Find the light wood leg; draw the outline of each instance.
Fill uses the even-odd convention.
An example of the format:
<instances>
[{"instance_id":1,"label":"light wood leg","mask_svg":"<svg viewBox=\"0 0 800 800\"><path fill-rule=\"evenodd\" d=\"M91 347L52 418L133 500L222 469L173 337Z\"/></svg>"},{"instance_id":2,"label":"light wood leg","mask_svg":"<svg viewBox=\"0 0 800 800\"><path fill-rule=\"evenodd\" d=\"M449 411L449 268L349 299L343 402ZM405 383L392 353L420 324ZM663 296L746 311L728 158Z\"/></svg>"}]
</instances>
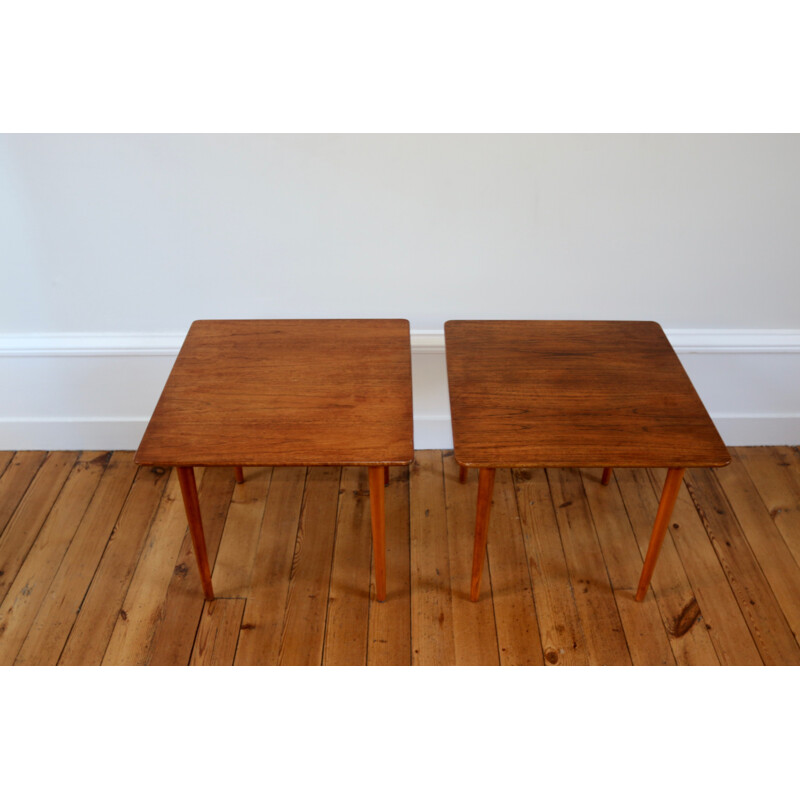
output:
<instances>
[{"instance_id":1,"label":"light wood leg","mask_svg":"<svg viewBox=\"0 0 800 800\"><path fill-rule=\"evenodd\" d=\"M471 584L470 591L470 601L477 601L480 594L480 587L485 555L495 474L495 468L481 468L479 472L478 493Z\"/></svg>"},{"instance_id":2,"label":"light wood leg","mask_svg":"<svg viewBox=\"0 0 800 800\"><path fill-rule=\"evenodd\" d=\"M681 468L670 468L667 474L643 567L635 599L638 603L644 599L653 573L679 491L685 470Z\"/></svg>"},{"instance_id":3,"label":"light wood leg","mask_svg":"<svg viewBox=\"0 0 800 800\"><path fill-rule=\"evenodd\" d=\"M194 472L193 467L177 467L178 475L186 513L205 598L210 601L214 600L214 596L208 559L200 511Z\"/></svg>"},{"instance_id":4,"label":"light wood leg","mask_svg":"<svg viewBox=\"0 0 800 800\"><path fill-rule=\"evenodd\" d=\"M387 466L385 467L384 468L384 486L388 486L390 482L389 467Z\"/></svg>"},{"instance_id":5,"label":"light wood leg","mask_svg":"<svg viewBox=\"0 0 800 800\"><path fill-rule=\"evenodd\" d=\"M244 482L244 478L243 469L241 466L237 466L233 468L235 469L235 474L236 482L240 484Z\"/></svg>"},{"instance_id":6,"label":"light wood leg","mask_svg":"<svg viewBox=\"0 0 800 800\"><path fill-rule=\"evenodd\" d=\"M378 601L384 601L386 597L385 527L384 476L384 467L369 467L370 504L373 542L373 551L375 570L376 596Z\"/></svg>"},{"instance_id":7,"label":"light wood leg","mask_svg":"<svg viewBox=\"0 0 800 800\"><path fill-rule=\"evenodd\" d=\"M604 486L608 485L611 479L613 472L613 468L609 467L604 468L601 480L601 484Z\"/></svg>"},{"instance_id":8,"label":"light wood leg","mask_svg":"<svg viewBox=\"0 0 800 800\"><path fill-rule=\"evenodd\" d=\"M468 467L464 466L460 466L459 471L459 481L463 484L467 482L468 474Z\"/></svg>"}]
</instances>

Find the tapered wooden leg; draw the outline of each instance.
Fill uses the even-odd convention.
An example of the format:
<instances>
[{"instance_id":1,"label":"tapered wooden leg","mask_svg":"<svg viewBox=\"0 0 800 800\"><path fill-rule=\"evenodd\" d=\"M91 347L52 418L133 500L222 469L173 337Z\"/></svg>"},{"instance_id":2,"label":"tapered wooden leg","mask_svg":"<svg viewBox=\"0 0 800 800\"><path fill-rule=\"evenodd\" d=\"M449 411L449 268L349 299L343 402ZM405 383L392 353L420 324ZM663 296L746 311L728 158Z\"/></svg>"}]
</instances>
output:
<instances>
[{"instance_id":1,"label":"tapered wooden leg","mask_svg":"<svg viewBox=\"0 0 800 800\"><path fill-rule=\"evenodd\" d=\"M241 466L237 466L233 468L235 469L235 474L236 482L240 484L244 482L244 478L243 469Z\"/></svg>"},{"instance_id":2,"label":"tapered wooden leg","mask_svg":"<svg viewBox=\"0 0 800 800\"><path fill-rule=\"evenodd\" d=\"M186 513L192 538L194 549L204 593L207 600L214 600L214 596L208 559L200 511L194 472L193 467L177 467L178 475Z\"/></svg>"},{"instance_id":3,"label":"tapered wooden leg","mask_svg":"<svg viewBox=\"0 0 800 800\"><path fill-rule=\"evenodd\" d=\"M643 567L635 599L640 602L644 599L653 573L679 491L685 470L681 468L670 468L667 474Z\"/></svg>"},{"instance_id":4,"label":"tapered wooden leg","mask_svg":"<svg viewBox=\"0 0 800 800\"><path fill-rule=\"evenodd\" d=\"M389 471L389 467L387 466L385 467L384 468L384 485L388 487L390 480Z\"/></svg>"},{"instance_id":5,"label":"tapered wooden leg","mask_svg":"<svg viewBox=\"0 0 800 800\"><path fill-rule=\"evenodd\" d=\"M375 571L376 595L378 601L384 601L386 597L385 529L384 475L384 467L369 467L370 502L373 543L373 551Z\"/></svg>"},{"instance_id":6,"label":"tapered wooden leg","mask_svg":"<svg viewBox=\"0 0 800 800\"><path fill-rule=\"evenodd\" d=\"M471 601L477 601L480 593L480 587L485 556L495 472L495 468L481 468L479 472L478 493L471 584L470 597Z\"/></svg>"},{"instance_id":7,"label":"tapered wooden leg","mask_svg":"<svg viewBox=\"0 0 800 800\"><path fill-rule=\"evenodd\" d=\"M604 486L608 485L611 479L613 471L611 467L604 468L601 480L601 484Z\"/></svg>"},{"instance_id":8,"label":"tapered wooden leg","mask_svg":"<svg viewBox=\"0 0 800 800\"><path fill-rule=\"evenodd\" d=\"M468 467L464 466L460 466L459 471L459 480L462 484L466 483L468 476Z\"/></svg>"}]
</instances>

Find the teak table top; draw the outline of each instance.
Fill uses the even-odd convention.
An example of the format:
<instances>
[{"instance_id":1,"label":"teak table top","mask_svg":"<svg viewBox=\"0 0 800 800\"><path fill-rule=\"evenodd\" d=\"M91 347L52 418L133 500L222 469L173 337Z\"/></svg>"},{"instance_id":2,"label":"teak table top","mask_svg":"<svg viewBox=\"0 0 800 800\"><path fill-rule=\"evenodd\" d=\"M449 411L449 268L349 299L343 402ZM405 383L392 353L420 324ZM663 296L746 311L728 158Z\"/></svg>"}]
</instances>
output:
<instances>
[{"instance_id":1,"label":"teak table top","mask_svg":"<svg viewBox=\"0 0 800 800\"><path fill-rule=\"evenodd\" d=\"M135 457L136 463L177 466L258 465L405 465L413 460L413 436L409 322L405 320L205 320L192 323Z\"/></svg>"},{"instance_id":2,"label":"teak table top","mask_svg":"<svg viewBox=\"0 0 800 800\"><path fill-rule=\"evenodd\" d=\"M445 324L446 350L455 459L467 467L652 467L725 466L731 457L660 325L652 322L558 321L450 321Z\"/></svg>"}]
</instances>

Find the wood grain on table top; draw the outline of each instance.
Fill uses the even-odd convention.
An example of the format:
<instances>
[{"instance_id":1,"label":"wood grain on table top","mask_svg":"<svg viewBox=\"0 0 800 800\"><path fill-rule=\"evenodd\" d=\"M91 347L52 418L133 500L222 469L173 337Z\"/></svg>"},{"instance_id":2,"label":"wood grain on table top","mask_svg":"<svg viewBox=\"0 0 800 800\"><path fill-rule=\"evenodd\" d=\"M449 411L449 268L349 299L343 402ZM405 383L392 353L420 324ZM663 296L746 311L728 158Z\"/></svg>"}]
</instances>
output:
<instances>
[{"instance_id":1,"label":"wood grain on table top","mask_svg":"<svg viewBox=\"0 0 800 800\"><path fill-rule=\"evenodd\" d=\"M403 465L413 460L413 434L409 323L405 320L202 320L192 324L136 454L136 463L170 465Z\"/></svg>"},{"instance_id":2,"label":"wood grain on table top","mask_svg":"<svg viewBox=\"0 0 800 800\"><path fill-rule=\"evenodd\" d=\"M572 321L450 321L445 324L446 351L455 456L459 463L471 467L722 466L731 461L728 452L660 325L653 322Z\"/></svg>"}]
</instances>

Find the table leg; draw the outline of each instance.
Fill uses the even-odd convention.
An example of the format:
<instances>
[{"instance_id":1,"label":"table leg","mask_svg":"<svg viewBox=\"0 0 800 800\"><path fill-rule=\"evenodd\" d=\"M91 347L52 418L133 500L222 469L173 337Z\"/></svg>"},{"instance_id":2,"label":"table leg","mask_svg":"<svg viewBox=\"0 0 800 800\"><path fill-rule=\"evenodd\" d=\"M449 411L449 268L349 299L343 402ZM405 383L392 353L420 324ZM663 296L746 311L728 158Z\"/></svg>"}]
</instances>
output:
<instances>
[{"instance_id":1,"label":"table leg","mask_svg":"<svg viewBox=\"0 0 800 800\"><path fill-rule=\"evenodd\" d=\"M463 484L467 482L468 474L468 467L460 465L459 470L459 481Z\"/></svg>"},{"instance_id":2,"label":"table leg","mask_svg":"<svg viewBox=\"0 0 800 800\"><path fill-rule=\"evenodd\" d=\"M244 483L244 479L243 468L240 466L234 466L236 482L240 484Z\"/></svg>"},{"instance_id":3,"label":"table leg","mask_svg":"<svg viewBox=\"0 0 800 800\"><path fill-rule=\"evenodd\" d=\"M493 489L495 477L495 468L480 468L479 472L478 493L473 558L473 563L470 593L470 600L477 601L480 593L480 586L485 556Z\"/></svg>"},{"instance_id":4,"label":"table leg","mask_svg":"<svg viewBox=\"0 0 800 800\"><path fill-rule=\"evenodd\" d=\"M388 486L390 482L389 467L387 466L385 467L384 468L384 486Z\"/></svg>"},{"instance_id":5,"label":"table leg","mask_svg":"<svg viewBox=\"0 0 800 800\"><path fill-rule=\"evenodd\" d=\"M638 603L643 600L646 594L667 529L684 474L684 468L670 468L667 474L643 567L635 599Z\"/></svg>"},{"instance_id":6,"label":"table leg","mask_svg":"<svg viewBox=\"0 0 800 800\"><path fill-rule=\"evenodd\" d=\"M601 484L604 486L608 485L611 479L613 471L611 467L604 468L601 480Z\"/></svg>"},{"instance_id":7,"label":"table leg","mask_svg":"<svg viewBox=\"0 0 800 800\"><path fill-rule=\"evenodd\" d=\"M384 467L369 467L370 504L373 542L373 552L375 568L376 596L378 601L384 601L386 597L385 527L384 474Z\"/></svg>"},{"instance_id":8,"label":"table leg","mask_svg":"<svg viewBox=\"0 0 800 800\"><path fill-rule=\"evenodd\" d=\"M214 600L214 596L201 516L193 467L177 467L178 475L186 513L192 538L194 549L204 593L207 600Z\"/></svg>"}]
</instances>

